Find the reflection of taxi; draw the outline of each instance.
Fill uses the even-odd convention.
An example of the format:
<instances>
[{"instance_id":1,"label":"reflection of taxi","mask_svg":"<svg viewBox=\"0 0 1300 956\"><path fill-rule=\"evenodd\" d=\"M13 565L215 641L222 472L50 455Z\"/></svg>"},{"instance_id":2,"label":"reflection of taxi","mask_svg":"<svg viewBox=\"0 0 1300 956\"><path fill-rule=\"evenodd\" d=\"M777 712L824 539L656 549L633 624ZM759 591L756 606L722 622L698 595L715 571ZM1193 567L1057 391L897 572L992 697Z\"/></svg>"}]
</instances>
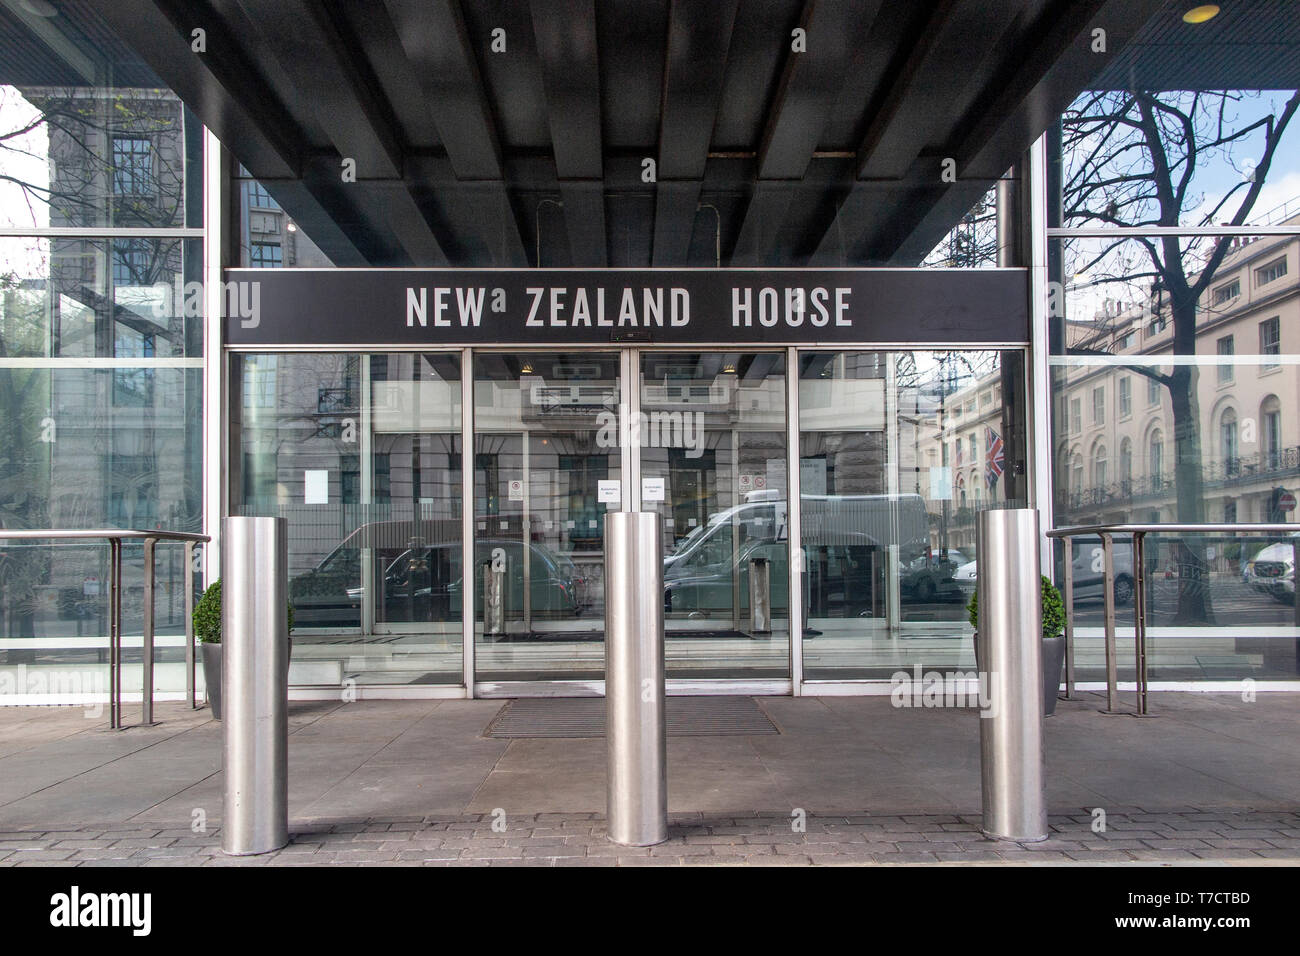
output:
<instances>
[{"instance_id":1,"label":"reflection of taxi","mask_svg":"<svg viewBox=\"0 0 1300 956\"><path fill-rule=\"evenodd\" d=\"M1276 600L1286 603L1295 600L1294 548L1290 542L1279 542L1264 547L1246 564L1243 573L1243 582L1256 591L1268 594Z\"/></svg>"},{"instance_id":2,"label":"reflection of taxi","mask_svg":"<svg viewBox=\"0 0 1300 956\"><path fill-rule=\"evenodd\" d=\"M921 555L905 565L900 580L900 589L904 597L911 597L922 604L937 600L960 598L962 591L954 577L959 567L967 563L970 559L956 548L949 548L945 556L942 551L936 551L929 555Z\"/></svg>"}]
</instances>

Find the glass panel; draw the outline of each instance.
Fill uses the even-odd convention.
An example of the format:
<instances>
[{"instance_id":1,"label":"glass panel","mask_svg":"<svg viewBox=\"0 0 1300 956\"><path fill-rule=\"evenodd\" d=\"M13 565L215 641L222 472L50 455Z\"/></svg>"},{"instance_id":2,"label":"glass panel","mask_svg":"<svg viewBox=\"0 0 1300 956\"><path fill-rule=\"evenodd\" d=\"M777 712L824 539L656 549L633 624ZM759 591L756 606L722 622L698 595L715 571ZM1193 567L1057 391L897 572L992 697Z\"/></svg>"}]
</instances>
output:
<instances>
[{"instance_id":1,"label":"glass panel","mask_svg":"<svg viewBox=\"0 0 1300 956\"><path fill-rule=\"evenodd\" d=\"M186 197L192 188L185 171L201 169L201 126L171 91L162 88L147 70L137 67L121 74L151 86L111 88L90 86L70 71L66 83L50 85L5 85L7 70L0 72L0 213L0 226L23 228L96 227L106 226L171 228L201 225L200 196ZM62 19L44 21L54 30Z\"/></svg>"},{"instance_id":2,"label":"glass panel","mask_svg":"<svg viewBox=\"0 0 1300 956\"><path fill-rule=\"evenodd\" d=\"M0 524L7 528L153 528L193 532L202 531L202 369L145 365L98 369L13 367L0 362L0 468ZM107 546L94 543L7 543L0 547L0 693L107 692ZM160 543L156 561L157 688L173 691L183 689L184 566L180 547ZM125 687L139 687L139 654L143 569L141 547L124 548L123 625L127 639ZM54 669L24 672L27 665L48 665Z\"/></svg>"},{"instance_id":3,"label":"glass panel","mask_svg":"<svg viewBox=\"0 0 1300 956\"><path fill-rule=\"evenodd\" d=\"M202 240L125 239L108 241L79 239L5 238L0 239L0 349L5 357L170 358L202 356Z\"/></svg>"},{"instance_id":4,"label":"glass panel","mask_svg":"<svg viewBox=\"0 0 1300 956\"><path fill-rule=\"evenodd\" d=\"M230 471L241 513L280 515L289 519L290 591L297 621L290 683L335 685L345 680L375 684L461 682L462 674L460 607L460 372L458 355L237 355L233 360L232 445L239 454Z\"/></svg>"},{"instance_id":5,"label":"glass panel","mask_svg":"<svg viewBox=\"0 0 1300 956\"><path fill-rule=\"evenodd\" d=\"M785 361L783 353L650 353L642 354L639 434L642 508L663 515L667 675L682 678L789 677L789 548L787 520Z\"/></svg>"},{"instance_id":6,"label":"glass panel","mask_svg":"<svg viewBox=\"0 0 1300 956\"><path fill-rule=\"evenodd\" d=\"M800 353L800 427L801 529L806 558L805 679L887 679L899 669L973 667L973 649L965 606L975 582L974 520L979 509L1024 506L1024 478L1023 365L1019 352L826 352Z\"/></svg>"},{"instance_id":7,"label":"glass panel","mask_svg":"<svg viewBox=\"0 0 1300 956\"><path fill-rule=\"evenodd\" d=\"M287 267L314 268L333 267L333 263L271 194L267 187L248 176L247 171L241 165L232 181L238 199L240 231L239 266L246 268L276 268Z\"/></svg>"},{"instance_id":8,"label":"glass panel","mask_svg":"<svg viewBox=\"0 0 1300 956\"><path fill-rule=\"evenodd\" d=\"M621 507L619 431L620 393L618 355L606 353L483 353L475 356L475 509L476 667L478 680L602 679L604 675L603 514Z\"/></svg>"},{"instance_id":9,"label":"glass panel","mask_svg":"<svg viewBox=\"0 0 1300 956\"><path fill-rule=\"evenodd\" d=\"M1297 512L1285 506L1300 487L1300 424L1287 411L1287 397L1296 395L1299 343L1290 337L1300 323L1300 308L1294 294L1300 237L1182 237L1168 237L1158 244L1131 239L1054 239L1052 249L1066 280L1052 304L1058 345L1052 358L1056 521L1063 525L1135 522L1294 522ZM1150 540L1148 559L1157 574L1148 599L1153 670L1180 680L1224 676L1294 677L1298 674L1286 543L1196 535L1179 542L1167 536ZM1085 660L1100 652L1100 591L1075 598ZM1115 416L1076 425L1067 409L1079 396L1102 391ZM1127 602L1133 585L1130 554L1128 571L1117 568L1117 597ZM1257 282L1261 268L1280 261L1290 268L1262 286ZM1117 448L1119 470L1095 467ZM1251 568L1254 559L1265 550L1266 580ZM1243 642L1262 642L1263 650L1238 652ZM1122 605L1121 626L1131 611Z\"/></svg>"}]
</instances>

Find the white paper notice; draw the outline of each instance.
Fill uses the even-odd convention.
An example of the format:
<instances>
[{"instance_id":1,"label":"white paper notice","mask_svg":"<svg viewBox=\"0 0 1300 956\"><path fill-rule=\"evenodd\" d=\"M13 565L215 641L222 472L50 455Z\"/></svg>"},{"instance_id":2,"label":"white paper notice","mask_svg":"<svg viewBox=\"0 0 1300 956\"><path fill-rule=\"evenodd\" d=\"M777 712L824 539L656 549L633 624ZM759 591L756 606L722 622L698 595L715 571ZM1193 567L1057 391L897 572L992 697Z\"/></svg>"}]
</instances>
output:
<instances>
[{"instance_id":1,"label":"white paper notice","mask_svg":"<svg viewBox=\"0 0 1300 956\"><path fill-rule=\"evenodd\" d=\"M511 501L524 501L523 488L523 484L522 480L511 480L508 484L508 499Z\"/></svg>"},{"instance_id":2,"label":"white paper notice","mask_svg":"<svg viewBox=\"0 0 1300 956\"><path fill-rule=\"evenodd\" d=\"M305 504L328 504L328 470L305 470L304 475L304 484Z\"/></svg>"},{"instance_id":3,"label":"white paper notice","mask_svg":"<svg viewBox=\"0 0 1300 956\"><path fill-rule=\"evenodd\" d=\"M641 496L643 502L663 502L665 498L665 481L663 477L642 477Z\"/></svg>"},{"instance_id":4,"label":"white paper notice","mask_svg":"<svg viewBox=\"0 0 1300 956\"><path fill-rule=\"evenodd\" d=\"M621 504L621 481L617 479L598 480L598 501L601 503L606 503Z\"/></svg>"}]
</instances>

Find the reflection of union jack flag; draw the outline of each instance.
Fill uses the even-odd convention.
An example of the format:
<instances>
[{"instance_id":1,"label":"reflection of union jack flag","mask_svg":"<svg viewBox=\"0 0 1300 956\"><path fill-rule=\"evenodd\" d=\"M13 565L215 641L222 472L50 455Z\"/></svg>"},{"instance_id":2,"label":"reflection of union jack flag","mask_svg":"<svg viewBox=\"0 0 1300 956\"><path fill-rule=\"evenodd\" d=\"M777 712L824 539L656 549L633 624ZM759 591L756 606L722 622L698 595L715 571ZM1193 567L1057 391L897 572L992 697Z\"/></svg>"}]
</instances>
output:
<instances>
[{"instance_id":1,"label":"reflection of union jack flag","mask_svg":"<svg viewBox=\"0 0 1300 956\"><path fill-rule=\"evenodd\" d=\"M986 454L985 458L986 470L986 482L990 488L995 487L997 481L1002 475L1004 471L1004 443L1002 437L986 425Z\"/></svg>"}]
</instances>

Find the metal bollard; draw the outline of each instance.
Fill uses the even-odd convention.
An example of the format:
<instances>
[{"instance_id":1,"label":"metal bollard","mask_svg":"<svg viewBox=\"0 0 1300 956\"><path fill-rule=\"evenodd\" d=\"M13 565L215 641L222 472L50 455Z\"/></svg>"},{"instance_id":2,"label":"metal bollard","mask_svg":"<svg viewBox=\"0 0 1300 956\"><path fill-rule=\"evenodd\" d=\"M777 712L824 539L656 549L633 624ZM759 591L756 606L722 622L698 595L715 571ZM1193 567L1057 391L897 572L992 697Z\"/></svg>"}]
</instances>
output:
<instances>
[{"instance_id":1,"label":"metal bollard","mask_svg":"<svg viewBox=\"0 0 1300 956\"><path fill-rule=\"evenodd\" d=\"M272 517L228 517L223 520L222 573L222 671L225 792L222 849L229 855L249 855L274 851L288 843L287 704L288 636L287 605L287 519Z\"/></svg>"},{"instance_id":2,"label":"metal bollard","mask_svg":"<svg viewBox=\"0 0 1300 956\"><path fill-rule=\"evenodd\" d=\"M505 631L504 584L505 574L504 567L494 560L483 564L484 620L484 634L489 635L502 635Z\"/></svg>"},{"instance_id":3,"label":"metal bollard","mask_svg":"<svg viewBox=\"0 0 1300 956\"><path fill-rule=\"evenodd\" d=\"M982 511L978 516L977 533L979 625L978 657L982 664L981 683L984 689L980 723L983 831L989 838L1027 842L1044 841L1048 835L1044 788L1042 733L1044 706L1043 698L1039 532L1037 511L1031 508Z\"/></svg>"},{"instance_id":4,"label":"metal bollard","mask_svg":"<svg viewBox=\"0 0 1300 956\"><path fill-rule=\"evenodd\" d=\"M605 527L607 751L607 811L609 840L623 845L650 846L667 840L667 794L664 638L661 521L658 513L608 512Z\"/></svg>"},{"instance_id":5,"label":"metal bollard","mask_svg":"<svg viewBox=\"0 0 1300 956\"><path fill-rule=\"evenodd\" d=\"M755 634L771 634L772 626L771 593L770 586L770 561L766 558L750 558L749 563L749 591L751 632Z\"/></svg>"}]
</instances>

